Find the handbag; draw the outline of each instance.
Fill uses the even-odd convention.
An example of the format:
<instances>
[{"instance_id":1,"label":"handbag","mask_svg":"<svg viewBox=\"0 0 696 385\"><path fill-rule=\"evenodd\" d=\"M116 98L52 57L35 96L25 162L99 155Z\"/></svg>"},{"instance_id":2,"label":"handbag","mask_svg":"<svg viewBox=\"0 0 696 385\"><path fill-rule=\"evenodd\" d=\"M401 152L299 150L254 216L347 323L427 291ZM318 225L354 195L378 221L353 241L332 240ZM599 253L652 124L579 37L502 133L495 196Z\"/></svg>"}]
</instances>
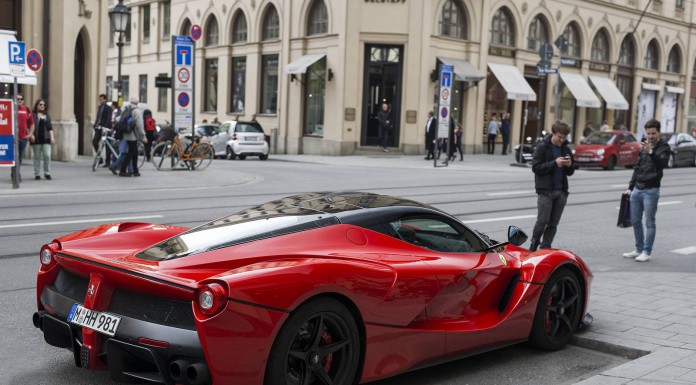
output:
<instances>
[{"instance_id":1,"label":"handbag","mask_svg":"<svg viewBox=\"0 0 696 385\"><path fill-rule=\"evenodd\" d=\"M621 201L619 210L619 214L617 223L617 227L624 228L632 227L631 221L630 198L630 194L621 194Z\"/></svg>"}]
</instances>

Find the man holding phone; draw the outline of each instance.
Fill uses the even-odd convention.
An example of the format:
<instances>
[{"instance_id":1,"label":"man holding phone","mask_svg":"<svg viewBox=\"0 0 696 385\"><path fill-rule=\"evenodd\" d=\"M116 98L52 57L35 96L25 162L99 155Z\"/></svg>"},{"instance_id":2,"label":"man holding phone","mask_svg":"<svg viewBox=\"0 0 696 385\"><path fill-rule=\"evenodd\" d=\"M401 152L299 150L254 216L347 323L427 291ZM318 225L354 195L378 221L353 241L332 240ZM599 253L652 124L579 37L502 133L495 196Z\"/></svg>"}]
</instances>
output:
<instances>
[{"instance_id":1,"label":"man holding phone","mask_svg":"<svg viewBox=\"0 0 696 385\"><path fill-rule=\"evenodd\" d=\"M663 169L667 166L671 153L670 146L660 138L661 125L659 121L652 119L645 123L646 137L642 139L638 162L635 167L626 194L630 194L630 201L631 221L633 226L635 239L635 247L634 251L622 254L626 258L633 258L640 263L650 260L656 232L656 223L655 218L660 192L660 186L663 175ZM645 233L643 227L643 216L645 216Z\"/></svg>"},{"instance_id":2,"label":"man holding phone","mask_svg":"<svg viewBox=\"0 0 696 385\"><path fill-rule=\"evenodd\" d=\"M546 137L541 143L536 146L533 156L533 165L532 169L535 175L535 187L538 197L537 201L538 213L531 240L530 250L535 251L539 248L550 248L556 233L558 224L567 201L569 191L568 186L568 176L574 175L573 156L566 139L570 131L570 127L562 121L556 121L551 128L552 135Z\"/></svg>"}]
</instances>

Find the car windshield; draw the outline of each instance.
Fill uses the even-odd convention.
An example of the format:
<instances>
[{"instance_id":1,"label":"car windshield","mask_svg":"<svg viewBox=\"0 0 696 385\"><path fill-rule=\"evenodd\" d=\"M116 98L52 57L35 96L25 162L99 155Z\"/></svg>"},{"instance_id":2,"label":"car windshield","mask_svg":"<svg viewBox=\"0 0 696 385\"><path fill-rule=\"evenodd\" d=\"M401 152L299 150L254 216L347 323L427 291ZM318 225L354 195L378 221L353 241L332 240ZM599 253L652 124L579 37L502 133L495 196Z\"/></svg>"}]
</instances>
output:
<instances>
[{"instance_id":1,"label":"car windshield","mask_svg":"<svg viewBox=\"0 0 696 385\"><path fill-rule=\"evenodd\" d=\"M208 223L161 242L138 253L137 257L148 260L155 261L169 260L249 242L332 225L341 223L336 217L318 211L284 205L273 207L266 204L230 215Z\"/></svg>"},{"instance_id":2,"label":"car windshield","mask_svg":"<svg viewBox=\"0 0 696 385\"><path fill-rule=\"evenodd\" d=\"M608 132L601 132L597 133L593 133L585 140L584 144L613 144L616 137L616 134Z\"/></svg>"},{"instance_id":3,"label":"car windshield","mask_svg":"<svg viewBox=\"0 0 696 385\"><path fill-rule=\"evenodd\" d=\"M260 125L249 124L247 123L238 123L235 130L236 132L253 133L263 133L263 130Z\"/></svg>"}]
</instances>

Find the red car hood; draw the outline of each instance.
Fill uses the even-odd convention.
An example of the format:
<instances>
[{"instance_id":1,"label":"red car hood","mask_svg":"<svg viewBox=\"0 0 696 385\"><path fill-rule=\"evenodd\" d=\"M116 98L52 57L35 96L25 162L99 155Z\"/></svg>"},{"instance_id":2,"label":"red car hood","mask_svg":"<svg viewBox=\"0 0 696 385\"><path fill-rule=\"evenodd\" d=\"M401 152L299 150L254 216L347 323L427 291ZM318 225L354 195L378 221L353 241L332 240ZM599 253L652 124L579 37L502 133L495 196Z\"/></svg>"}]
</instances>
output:
<instances>
[{"instance_id":1,"label":"red car hood","mask_svg":"<svg viewBox=\"0 0 696 385\"><path fill-rule=\"evenodd\" d=\"M601 149L606 149L611 146L610 145L602 144L583 144L585 145L580 145L576 146L575 150L575 154L584 153L594 153L598 150Z\"/></svg>"}]
</instances>

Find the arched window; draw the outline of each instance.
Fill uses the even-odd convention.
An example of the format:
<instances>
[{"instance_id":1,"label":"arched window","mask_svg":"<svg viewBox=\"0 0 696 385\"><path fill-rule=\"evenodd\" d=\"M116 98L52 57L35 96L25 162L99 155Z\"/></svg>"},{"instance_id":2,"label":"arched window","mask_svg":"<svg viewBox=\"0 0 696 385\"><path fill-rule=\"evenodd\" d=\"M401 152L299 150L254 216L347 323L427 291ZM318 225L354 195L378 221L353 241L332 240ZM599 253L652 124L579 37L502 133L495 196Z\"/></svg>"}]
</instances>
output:
<instances>
[{"instance_id":1,"label":"arched window","mask_svg":"<svg viewBox=\"0 0 696 385\"><path fill-rule=\"evenodd\" d=\"M566 56L578 58L582 57L581 56L581 45L579 29L575 22L570 22L566 27L563 34L567 41L567 45L563 53Z\"/></svg>"},{"instance_id":2,"label":"arched window","mask_svg":"<svg viewBox=\"0 0 696 385\"><path fill-rule=\"evenodd\" d=\"M667 68L667 72L680 73L681 65L681 55L679 47L676 44L670 51L668 58Z\"/></svg>"},{"instance_id":3,"label":"arched window","mask_svg":"<svg viewBox=\"0 0 696 385\"><path fill-rule=\"evenodd\" d=\"M307 31L307 35L312 36L310 35L325 34L328 32L328 12L324 0L315 0L310 9L308 14Z\"/></svg>"},{"instance_id":4,"label":"arched window","mask_svg":"<svg viewBox=\"0 0 696 385\"><path fill-rule=\"evenodd\" d=\"M539 15L534 18L529 27L528 36L528 49L533 50L539 50L542 44L549 42L549 34L547 25L546 21L544 17Z\"/></svg>"},{"instance_id":5,"label":"arched window","mask_svg":"<svg viewBox=\"0 0 696 385\"><path fill-rule=\"evenodd\" d=\"M247 22L244 14L240 9L235 15L233 19L232 30L232 38L231 36L232 43L241 43L247 41L248 33Z\"/></svg>"},{"instance_id":6,"label":"arched window","mask_svg":"<svg viewBox=\"0 0 696 385\"><path fill-rule=\"evenodd\" d=\"M631 35L627 35L623 40L620 47L619 58L619 65L631 67L635 67L635 46Z\"/></svg>"},{"instance_id":7,"label":"arched window","mask_svg":"<svg viewBox=\"0 0 696 385\"><path fill-rule=\"evenodd\" d=\"M653 39L648 45L644 59L644 68L650 69L657 70L659 65L659 60L658 47L657 42Z\"/></svg>"},{"instance_id":8,"label":"arched window","mask_svg":"<svg viewBox=\"0 0 696 385\"><path fill-rule=\"evenodd\" d=\"M219 44L219 29L217 20L214 15L210 15L206 23L204 28L205 34L205 46L214 46Z\"/></svg>"},{"instance_id":9,"label":"arched window","mask_svg":"<svg viewBox=\"0 0 696 385\"><path fill-rule=\"evenodd\" d=\"M190 34L190 30L192 26L192 24L191 22L187 17L183 22L180 29L179 34L181 36L189 36Z\"/></svg>"},{"instance_id":10,"label":"arched window","mask_svg":"<svg viewBox=\"0 0 696 385\"><path fill-rule=\"evenodd\" d=\"M280 35L279 17L278 13L276 9L273 5L269 5L264 15L263 22L262 40L275 40L279 39Z\"/></svg>"},{"instance_id":11,"label":"arched window","mask_svg":"<svg viewBox=\"0 0 696 385\"><path fill-rule=\"evenodd\" d=\"M466 15L458 0L447 0L443 6L440 21L440 35L460 39L466 39Z\"/></svg>"},{"instance_id":12,"label":"arched window","mask_svg":"<svg viewBox=\"0 0 696 385\"><path fill-rule=\"evenodd\" d=\"M592 43L591 60L599 62L609 62L610 59L609 54L609 39L607 33L605 29L601 29L596 35Z\"/></svg>"},{"instance_id":13,"label":"arched window","mask_svg":"<svg viewBox=\"0 0 696 385\"><path fill-rule=\"evenodd\" d=\"M496 11L493 17L491 27L491 43L494 44L508 46L514 46L515 39L514 32L514 27L509 10L505 7L502 7Z\"/></svg>"}]
</instances>

